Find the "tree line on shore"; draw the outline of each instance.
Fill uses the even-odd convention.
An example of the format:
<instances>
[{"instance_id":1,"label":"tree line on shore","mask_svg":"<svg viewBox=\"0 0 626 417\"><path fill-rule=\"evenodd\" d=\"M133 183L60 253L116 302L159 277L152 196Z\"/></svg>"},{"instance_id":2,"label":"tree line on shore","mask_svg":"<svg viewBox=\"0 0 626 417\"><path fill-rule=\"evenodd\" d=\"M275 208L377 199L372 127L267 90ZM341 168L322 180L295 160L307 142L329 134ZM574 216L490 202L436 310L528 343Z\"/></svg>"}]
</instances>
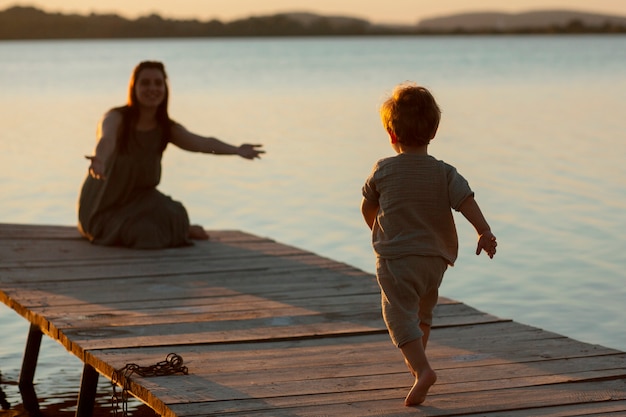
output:
<instances>
[{"instance_id":1,"label":"tree line on shore","mask_svg":"<svg viewBox=\"0 0 626 417\"><path fill-rule=\"evenodd\" d=\"M167 19L155 14L134 19L129 19L113 14L93 14L87 15L48 13L33 7L25 7L15 6L0 12L0 40L37 39L104 39L127 38L175 38L194 37L309 36L360 36L383 35L458 35L487 34L491 35L504 34L555 34L626 33L626 25L607 21L601 25L589 25L580 20L575 19L563 25L507 29L490 28L470 29L427 29L414 26L377 25L363 19L343 17L330 17L308 14L288 13L265 16L255 16L228 22L213 20L208 21Z\"/></svg>"}]
</instances>

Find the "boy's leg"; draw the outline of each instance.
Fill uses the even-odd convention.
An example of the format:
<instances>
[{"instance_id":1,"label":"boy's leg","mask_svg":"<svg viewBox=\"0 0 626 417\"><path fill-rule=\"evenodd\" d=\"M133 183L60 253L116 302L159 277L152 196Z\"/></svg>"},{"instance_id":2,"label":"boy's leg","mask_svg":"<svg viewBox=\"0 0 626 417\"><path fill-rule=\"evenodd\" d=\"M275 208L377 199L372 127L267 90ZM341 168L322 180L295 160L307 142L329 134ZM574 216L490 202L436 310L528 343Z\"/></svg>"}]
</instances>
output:
<instances>
[{"instance_id":1,"label":"boy's leg","mask_svg":"<svg viewBox=\"0 0 626 417\"><path fill-rule=\"evenodd\" d=\"M421 329L423 334L421 339L424 350L425 352L428 341L430 333L431 327L431 325L421 322L419 325L420 329ZM413 375L414 376L416 376L416 374L409 362L405 356L405 362L410 371Z\"/></svg>"},{"instance_id":2,"label":"boy's leg","mask_svg":"<svg viewBox=\"0 0 626 417\"><path fill-rule=\"evenodd\" d=\"M430 326L432 322L432 311L438 300L438 289L447 266L446 262L441 258L432 258L415 256L395 260L377 259L377 276L381 291L383 316L387 325L392 340L401 350L408 368L415 377L415 381L405 400L407 406L421 404L425 399L429 389L436 382L437 376L426 358L425 349L430 333Z\"/></svg>"},{"instance_id":3,"label":"boy's leg","mask_svg":"<svg viewBox=\"0 0 626 417\"><path fill-rule=\"evenodd\" d=\"M441 281L441 273L430 271L432 262L426 257L414 256L397 259L377 259L377 278L381 291L381 300L383 317L388 328L390 336L394 344L399 347L408 342L418 339L422 339L425 329L427 334L430 334L430 328L421 324L430 325L432 322L432 310L437 299L437 288ZM423 302L421 294L426 294L425 300ZM430 295L434 292L434 296Z\"/></svg>"},{"instance_id":4,"label":"boy's leg","mask_svg":"<svg viewBox=\"0 0 626 417\"><path fill-rule=\"evenodd\" d=\"M415 382L409 393L405 399L405 406L418 405L425 401L429 389L437 381L437 376L435 372L431 367L426 356L422 339L416 339L401 346L400 348L410 369L415 377Z\"/></svg>"},{"instance_id":5,"label":"boy's leg","mask_svg":"<svg viewBox=\"0 0 626 417\"><path fill-rule=\"evenodd\" d=\"M433 319L433 313L438 301L438 284L437 287L432 288L424 295L420 298L418 315L420 320L419 327L423 334L422 338L424 349L426 349L430 334L431 327Z\"/></svg>"},{"instance_id":6,"label":"boy's leg","mask_svg":"<svg viewBox=\"0 0 626 417\"><path fill-rule=\"evenodd\" d=\"M422 344L424 349L426 349L430 334L431 326L432 325L422 322L421 321L419 325L423 334L422 339Z\"/></svg>"},{"instance_id":7,"label":"boy's leg","mask_svg":"<svg viewBox=\"0 0 626 417\"><path fill-rule=\"evenodd\" d=\"M419 328L423 334L421 338L401 346L401 349L408 367L411 372L416 378L414 385L405 400L405 405L419 405L424 401L431 386L436 382L437 376L433 369L430 366L425 353L431 330L432 317L432 313L438 301L438 286L432 289L419 300L419 311L418 315L420 319Z\"/></svg>"}]
</instances>

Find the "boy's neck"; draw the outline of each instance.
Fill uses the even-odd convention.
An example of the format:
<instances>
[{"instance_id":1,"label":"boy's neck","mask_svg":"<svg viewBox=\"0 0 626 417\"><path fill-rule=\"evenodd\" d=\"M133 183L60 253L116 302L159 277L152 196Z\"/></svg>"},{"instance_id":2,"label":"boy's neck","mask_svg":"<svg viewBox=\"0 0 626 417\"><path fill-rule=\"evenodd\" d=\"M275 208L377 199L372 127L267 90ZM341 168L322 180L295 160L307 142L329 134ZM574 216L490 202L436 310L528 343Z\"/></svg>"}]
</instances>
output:
<instances>
[{"instance_id":1,"label":"boy's neck","mask_svg":"<svg viewBox=\"0 0 626 417\"><path fill-rule=\"evenodd\" d=\"M400 154L427 155L428 155L428 145L416 146L410 146L404 145L400 143L396 143L397 147L396 151Z\"/></svg>"}]
</instances>

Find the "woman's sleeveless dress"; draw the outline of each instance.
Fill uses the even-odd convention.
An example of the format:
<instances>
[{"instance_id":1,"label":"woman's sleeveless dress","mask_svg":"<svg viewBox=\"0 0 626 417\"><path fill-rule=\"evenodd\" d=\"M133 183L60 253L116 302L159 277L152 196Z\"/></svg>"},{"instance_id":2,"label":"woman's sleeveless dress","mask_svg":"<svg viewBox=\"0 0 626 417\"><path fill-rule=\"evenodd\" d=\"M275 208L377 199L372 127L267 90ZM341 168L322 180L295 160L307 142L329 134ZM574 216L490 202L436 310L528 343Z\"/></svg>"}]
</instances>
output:
<instances>
[{"instance_id":1,"label":"woman's sleeveless dress","mask_svg":"<svg viewBox=\"0 0 626 417\"><path fill-rule=\"evenodd\" d=\"M121 153L115 152L108 162L105 171L106 180L97 180L88 174L83 184L78 205L79 231L94 244L147 249L153 249L182 246L192 244L189 238L189 220L186 210L182 204L159 192L156 188L160 181L162 152L161 145L161 129L157 128L149 131L136 131L129 140L127 152Z\"/></svg>"}]
</instances>

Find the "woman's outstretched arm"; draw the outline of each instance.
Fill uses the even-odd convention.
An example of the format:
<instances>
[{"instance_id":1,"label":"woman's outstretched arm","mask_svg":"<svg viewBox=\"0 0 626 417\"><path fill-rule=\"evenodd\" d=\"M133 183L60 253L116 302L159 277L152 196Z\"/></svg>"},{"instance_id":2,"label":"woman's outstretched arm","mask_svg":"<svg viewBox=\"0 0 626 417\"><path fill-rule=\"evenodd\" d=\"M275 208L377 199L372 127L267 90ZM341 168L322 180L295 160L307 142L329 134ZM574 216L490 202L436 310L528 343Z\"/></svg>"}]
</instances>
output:
<instances>
[{"instance_id":1,"label":"woman's outstretched arm","mask_svg":"<svg viewBox=\"0 0 626 417\"><path fill-rule=\"evenodd\" d=\"M265 151L258 149L263 146L259 144L243 144L239 146L232 145L212 137L204 137L196 134L189 131L181 125L175 124L172 129L172 133L171 142L178 147L187 151L194 152L210 153L220 155L238 155L244 158L249 159L259 158Z\"/></svg>"},{"instance_id":2,"label":"woman's outstretched arm","mask_svg":"<svg viewBox=\"0 0 626 417\"><path fill-rule=\"evenodd\" d=\"M97 128L97 144L95 150L95 155L85 157L91 161L89 169L90 175L96 179L105 179L105 169L107 161L115 151L117 133L123 116L117 111L109 111L104 115Z\"/></svg>"}]
</instances>

